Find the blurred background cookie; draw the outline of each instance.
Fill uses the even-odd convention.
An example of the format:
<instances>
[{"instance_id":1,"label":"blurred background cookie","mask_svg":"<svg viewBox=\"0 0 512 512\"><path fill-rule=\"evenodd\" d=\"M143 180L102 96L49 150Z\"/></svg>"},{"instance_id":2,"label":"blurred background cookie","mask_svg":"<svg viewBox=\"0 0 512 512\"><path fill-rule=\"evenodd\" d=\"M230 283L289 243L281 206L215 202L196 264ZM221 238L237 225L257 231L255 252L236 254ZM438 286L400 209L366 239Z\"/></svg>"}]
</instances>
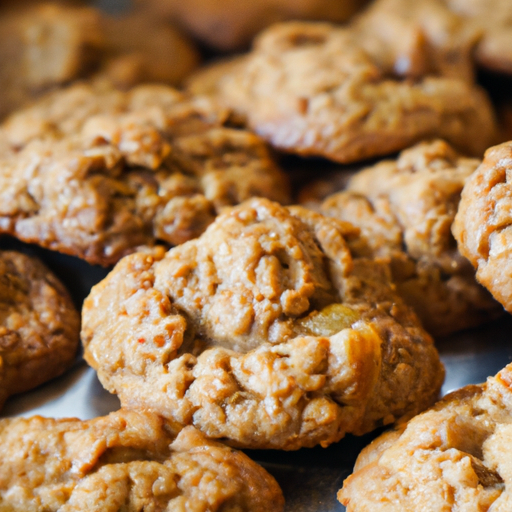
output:
<instances>
[{"instance_id":1,"label":"blurred background cookie","mask_svg":"<svg viewBox=\"0 0 512 512\"><path fill-rule=\"evenodd\" d=\"M62 283L37 258L13 251L0 251L0 408L10 395L31 389L61 374L73 364L78 348L80 324L79 315Z\"/></svg>"}]
</instances>

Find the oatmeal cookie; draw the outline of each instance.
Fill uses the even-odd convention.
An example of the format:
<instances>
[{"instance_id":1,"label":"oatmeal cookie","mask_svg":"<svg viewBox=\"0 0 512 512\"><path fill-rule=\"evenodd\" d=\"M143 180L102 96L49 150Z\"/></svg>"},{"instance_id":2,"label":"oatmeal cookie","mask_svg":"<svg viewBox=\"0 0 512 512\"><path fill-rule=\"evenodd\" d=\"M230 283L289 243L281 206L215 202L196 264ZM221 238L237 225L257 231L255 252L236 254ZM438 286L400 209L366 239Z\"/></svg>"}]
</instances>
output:
<instances>
[{"instance_id":1,"label":"oatmeal cookie","mask_svg":"<svg viewBox=\"0 0 512 512\"><path fill-rule=\"evenodd\" d=\"M70 512L100 510L105 512L153 510L210 512L224 510L254 512L283 511L284 499L276 482L266 471L242 453L207 439L192 427L185 428L177 435L157 416L149 413L120 410L107 416L85 421L77 419L54 419L39 417L0 420L0 500L2 508L17 512L55 511Z\"/></svg>"},{"instance_id":2,"label":"oatmeal cookie","mask_svg":"<svg viewBox=\"0 0 512 512\"><path fill-rule=\"evenodd\" d=\"M215 86L207 79L205 92L210 92L221 102L247 117L248 125L277 148L292 153L325 157L343 163L352 162L397 151L425 138L442 137L466 152L479 155L493 142L497 131L491 106L484 92L460 79L428 76L413 82L388 76L358 42L354 31L322 23L293 22L273 26L258 38L252 51L245 58L243 65L238 62L232 72L221 75ZM195 91L201 91L201 75L190 82Z\"/></svg>"},{"instance_id":3,"label":"oatmeal cookie","mask_svg":"<svg viewBox=\"0 0 512 512\"><path fill-rule=\"evenodd\" d=\"M79 315L75 308L67 291L61 283L38 259L13 251L0 251L0 408L10 395L31 389L59 375L71 366L78 348L80 324Z\"/></svg>"},{"instance_id":4,"label":"oatmeal cookie","mask_svg":"<svg viewBox=\"0 0 512 512\"><path fill-rule=\"evenodd\" d=\"M179 0L137 0L141 7L149 8L159 14L175 20L185 29L204 42L220 50L229 51L240 49L247 46L256 34L273 23L296 19L323 20L335 22L345 21L359 9L368 0L302 0L298 2L294 0L255 0L249 1L227 0L190 0L186 2Z\"/></svg>"},{"instance_id":5,"label":"oatmeal cookie","mask_svg":"<svg viewBox=\"0 0 512 512\"><path fill-rule=\"evenodd\" d=\"M420 326L418 319L393 291L387 264L369 258L353 259L348 243L358 237L358 230L349 224L322 216L299 207L287 208L263 199L253 199L220 215L201 237L166 252L139 253L123 258L107 278L94 288L84 304L82 337L87 362L96 370L105 389L117 394L124 406L151 410L179 425L194 425L209 437L220 438L240 447L292 449L335 442L348 433L361 434L425 408L436 396L445 375L431 338Z\"/></svg>"},{"instance_id":6,"label":"oatmeal cookie","mask_svg":"<svg viewBox=\"0 0 512 512\"><path fill-rule=\"evenodd\" d=\"M321 207L322 213L353 223L360 228L366 240L365 245L360 249L363 253L390 258L397 290L407 303L413 307L428 331L436 335L444 335L454 331L478 325L497 317L502 311L500 305L494 301L488 292L476 282L474 270L468 260L461 256L451 230L464 184L481 162L477 159L462 157L443 141L437 140L419 144L401 153L396 160L383 161L354 175L345 190L326 198Z\"/></svg>"},{"instance_id":7,"label":"oatmeal cookie","mask_svg":"<svg viewBox=\"0 0 512 512\"><path fill-rule=\"evenodd\" d=\"M375 441L363 450L356 463L354 474L347 479L337 497L347 508L347 512L414 512L421 510L428 512L450 511L467 512L488 511L503 512L512 509L512 498L508 486L511 479L510 469L512 424L512 365L509 365L494 377L490 377L485 384L468 386L448 395L431 409Z\"/></svg>"},{"instance_id":8,"label":"oatmeal cookie","mask_svg":"<svg viewBox=\"0 0 512 512\"><path fill-rule=\"evenodd\" d=\"M174 246L201 234L223 207L236 204L254 196L264 196L282 202L288 202L288 183L286 177L274 161L266 146L257 136L245 131L226 128L184 96L171 88L143 86L123 98L133 110L127 113L84 118L81 113L92 110L89 105L60 124L83 124L74 134L51 137L47 140L35 140L14 156L0 161L0 232L11 234L22 240L83 258L93 264L110 265L142 245L153 245L158 242ZM105 108L99 99L94 99L94 107ZM114 93L114 104L120 96Z\"/></svg>"},{"instance_id":9,"label":"oatmeal cookie","mask_svg":"<svg viewBox=\"0 0 512 512\"><path fill-rule=\"evenodd\" d=\"M477 270L477 278L509 312L512 312L511 248L512 240L512 191L509 179L512 168L512 141L488 149L482 163L467 182L463 190L460 204L453 228L454 235L458 242L461 253L468 258Z\"/></svg>"}]
</instances>

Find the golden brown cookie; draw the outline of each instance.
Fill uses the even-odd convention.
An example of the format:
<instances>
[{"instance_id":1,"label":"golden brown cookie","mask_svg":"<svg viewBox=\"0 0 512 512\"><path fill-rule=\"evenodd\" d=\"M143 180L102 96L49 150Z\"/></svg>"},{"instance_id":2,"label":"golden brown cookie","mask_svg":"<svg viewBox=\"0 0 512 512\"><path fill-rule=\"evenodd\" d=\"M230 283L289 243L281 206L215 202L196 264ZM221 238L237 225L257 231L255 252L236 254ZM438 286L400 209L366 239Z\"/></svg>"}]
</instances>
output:
<instances>
[{"instance_id":1,"label":"golden brown cookie","mask_svg":"<svg viewBox=\"0 0 512 512\"><path fill-rule=\"evenodd\" d=\"M480 155L494 140L496 128L491 106L484 92L460 79L428 76L413 82L390 77L360 45L355 31L326 24L293 22L274 26L259 36L252 51L228 73L221 75L213 87L214 70L210 70L203 92L212 94L222 102L246 117L249 126L279 149L296 154L320 156L344 163L352 162L397 151L428 137L441 137L467 152ZM197 80L189 79L194 92L200 92L204 75L199 74Z\"/></svg>"},{"instance_id":2,"label":"golden brown cookie","mask_svg":"<svg viewBox=\"0 0 512 512\"><path fill-rule=\"evenodd\" d=\"M369 258L353 259L348 243L358 237L357 228L298 207L288 209L265 199L254 199L222 213L200 238L165 252L139 253L123 258L106 279L96 286L84 303L82 336L86 359L95 370L106 389L117 394L124 406L152 410L179 425L194 425L209 437L225 439L233 446L290 449L335 442L348 433L361 434L423 409L437 396L444 372L430 337L421 327L415 315L393 291L387 264Z\"/></svg>"},{"instance_id":3,"label":"golden brown cookie","mask_svg":"<svg viewBox=\"0 0 512 512\"><path fill-rule=\"evenodd\" d=\"M8 396L31 389L61 374L71 366L78 348L80 325L79 315L75 308L67 291L59 280L36 258L12 251L0 251L0 408Z\"/></svg>"},{"instance_id":4,"label":"golden brown cookie","mask_svg":"<svg viewBox=\"0 0 512 512\"><path fill-rule=\"evenodd\" d=\"M242 453L207 439L191 426L177 434L157 416L149 413L120 410L107 416L85 421L77 419L53 419L37 416L26 419L5 419L0 421L0 500L4 508L14 512L51 511L73 512L98 510L105 512L153 510L210 512L224 510L262 512L269 510L283 511L284 503L282 493L274 479L262 468Z\"/></svg>"},{"instance_id":5,"label":"golden brown cookie","mask_svg":"<svg viewBox=\"0 0 512 512\"><path fill-rule=\"evenodd\" d=\"M78 256L94 264L110 265L142 245L153 245L158 242L170 245L177 245L202 233L223 207L236 204L254 196L264 196L283 202L288 202L288 183L285 175L278 167L265 144L256 136L246 131L224 128L216 117L173 89L165 87L142 86L126 94L116 93L107 96L107 104L113 97L112 105L105 106L99 97L92 100L93 108L86 101L83 108L53 123L53 136L46 137L44 127L38 131L43 134L41 140L34 140L18 153L0 162L0 231L51 249ZM83 115L97 107L109 109L122 106L132 112L92 117ZM69 136L59 132L70 124L78 128ZM43 124L52 118L41 117ZM26 138L30 133L21 131Z\"/></svg>"},{"instance_id":6,"label":"golden brown cookie","mask_svg":"<svg viewBox=\"0 0 512 512\"><path fill-rule=\"evenodd\" d=\"M454 235L458 242L461 253L468 258L477 270L477 278L509 312L512 311L512 274L511 261L512 191L509 181L512 165L512 143L508 142L488 149L482 163L468 181L463 190L460 204L453 228Z\"/></svg>"},{"instance_id":7,"label":"golden brown cookie","mask_svg":"<svg viewBox=\"0 0 512 512\"><path fill-rule=\"evenodd\" d=\"M50 2L36 4L0 12L0 57L2 64L0 71L0 85L2 92L0 103L0 118L52 87L64 85L80 78L99 75L109 80L117 86L129 87L141 82L161 82L176 86L196 67L199 57L189 40L166 22L150 19L139 14L110 17L91 7L66 6Z\"/></svg>"},{"instance_id":8,"label":"golden brown cookie","mask_svg":"<svg viewBox=\"0 0 512 512\"><path fill-rule=\"evenodd\" d=\"M44 3L2 13L0 17L0 59L2 63L0 70L0 88L2 92L0 103L0 117L20 106L34 96L49 87L72 80L90 71L99 55L102 44L102 35L99 27L100 15L97 10L87 7L71 7L48 3Z\"/></svg>"},{"instance_id":9,"label":"golden brown cookie","mask_svg":"<svg viewBox=\"0 0 512 512\"><path fill-rule=\"evenodd\" d=\"M352 223L361 229L367 242L360 249L361 253L390 258L397 290L407 303L413 307L428 331L435 335L443 335L462 329L475 326L495 318L503 311L500 305L495 302L487 291L476 282L473 267L458 251L451 230L464 184L481 162L477 159L462 157L443 140L422 143L402 152L397 159L384 161L361 171L351 178L345 191L334 194L325 199L320 209L323 213Z\"/></svg>"},{"instance_id":10,"label":"golden brown cookie","mask_svg":"<svg viewBox=\"0 0 512 512\"><path fill-rule=\"evenodd\" d=\"M512 397L512 365L508 365L494 377L490 377L485 384L468 386L447 396L431 409L375 441L363 450L356 463L354 474L347 479L337 497L347 508L347 512L416 512L421 509L427 512L452 511L464 512L483 511L504 512L511 509L512 500L508 486L510 481Z\"/></svg>"},{"instance_id":11,"label":"golden brown cookie","mask_svg":"<svg viewBox=\"0 0 512 512\"><path fill-rule=\"evenodd\" d=\"M361 42L370 51L392 65L395 71L408 76L420 76L426 71L432 71L446 75L471 78L474 74L475 64L489 70L512 74L512 4L506 0L416 0L412 2L405 0L378 0L373 2L355 23L361 33Z\"/></svg>"},{"instance_id":12,"label":"golden brown cookie","mask_svg":"<svg viewBox=\"0 0 512 512\"><path fill-rule=\"evenodd\" d=\"M204 42L220 50L229 51L240 49L248 45L254 36L260 31L274 23L289 20L303 19L339 22L346 20L365 4L366 0L295 0L256 0L248 1L226 0L190 0L186 2L179 0L139 0L140 7L152 9L158 14L166 16L176 21L185 29Z\"/></svg>"},{"instance_id":13,"label":"golden brown cookie","mask_svg":"<svg viewBox=\"0 0 512 512\"><path fill-rule=\"evenodd\" d=\"M470 22L449 9L445 0L376 0L350 25L357 34L358 41L379 64L382 68L393 74L416 79L429 75L437 75L466 80L470 84L475 77L474 50L482 35L482 30L474 23Z\"/></svg>"}]
</instances>

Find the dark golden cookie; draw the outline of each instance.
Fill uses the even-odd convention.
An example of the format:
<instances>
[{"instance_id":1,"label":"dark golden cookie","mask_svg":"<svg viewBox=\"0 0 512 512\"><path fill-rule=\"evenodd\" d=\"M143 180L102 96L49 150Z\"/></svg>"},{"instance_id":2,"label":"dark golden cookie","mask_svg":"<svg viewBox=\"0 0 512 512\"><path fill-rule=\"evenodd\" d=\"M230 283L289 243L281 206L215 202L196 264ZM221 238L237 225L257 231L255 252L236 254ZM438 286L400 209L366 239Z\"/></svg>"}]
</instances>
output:
<instances>
[{"instance_id":1,"label":"dark golden cookie","mask_svg":"<svg viewBox=\"0 0 512 512\"><path fill-rule=\"evenodd\" d=\"M275 25L258 37L252 51L221 74L211 68L206 76L202 73L188 82L192 90L209 94L245 117L249 126L278 149L302 155L320 156L346 163L395 152L428 137L441 137L467 152L480 155L495 140L496 126L490 103L483 90L458 78L427 76L412 82L393 77L360 45L356 30L319 23L295 22Z\"/></svg>"},{"instance_id":2,"label":"dark golden cookie","mask_svg":"<svg viewBox=\"0 0 512 512\"><path fill-rule=\"evenodd\" d=\"M95 510L106 512L153 510L210 512L231 510L252 512L283 511L284 503L282 493L274 479L262 468L243 454L207 439L191 426L176 434L158 416L146 413L121 410L108 416L85 421L74 419L51 419L38 416L26 419L6 419L0 421L0 500L3 507L13 512L40 511L83 512Z\"/></svg>"},{"instance_id":3,"label":"dark golden cookie","mask_svg":"<svg viewBox=\"0 0 512 512\"><path fill-rule=\"evenodd\" d=\"M370 444L360 455L356 463L354 474L347 479L337 497L347 508L347 512L416 512L421 509L429 512L448 511L472 512L477 511L507 511L511 509L512 499L508 484L511 479L512 366L510 364L494 377L490 377L485 384L468 386L448 395L431 409Z\"/></svg>"},{"instance_id":4,"label":"dark golden cookie","mask_svg":"<svg viewBox=\"0 0 512 512\"><path fill-rule=\"evenodd\" d=\"M436 335L442 335L489 321L497 317L503 310L477 282L470 264L458 251L451 229L465 182L481 162L477 159L463 158L443 141L437 140L427 143L422 143L402 152L396 160L383 161L356 174L349 182L346 190L326 198L321 207L323 213L352 223L361 228L366 243L358 249L364 254L390 258L397 290L407 303L413 307L428 331Z\"/></svg>"},{"instance_id":5,"label":"dark golden cookie","mask_svg":"<svg viewBox=\"0 0 512 512\"><path fill-rule=\"evenodd\" d=\"M0 251L0 408L8 396L31 389L61 374L71 366L78 348L80 324L79 316L66 289L50 271L38 259L13 251Z\"/></svg>"},{"instance_id":6,"label":"dark golden cookie","mask_svg":"<svg viewBox=\"0 0 512 512\"><path fill-rule=\"evenodd\" d=\"M511 264L512 230L512 191L510 180L512 165L512 143L508 142L488 149L482 163L469 179L464 188L459 208L454 225L454 235L458 242L461 253L468 258L477 270L477 278L508 311L512 312L512 269Z\"/></svg>"},{"instance_id":7,"label":"dark golden cookie","mask_svg":"<svg viewBox=\"0 0 512 512\"><path fill-rule=\"evenodd\" d=\"M346 242L359 237L355 227L296 207L288 209L264 199L254 199L221 214L200 238L165 252L137 253L124 258L104 281L96 286L84 303L82 336L86 360L95 368L104 387L118 395L123 405L153 411L180 425L194 425L210 437L225 439L237 447L292 449L335 442L348 433L361 434L425 408L436 397L445 374L432 341L413 313L393 291L387 264L367 258L354 259Z\"/></svg>"},{"instance_id":8,"label":"dark golden cookie","mask_svg":"<svg viewBox=\"0 0 512 512\"><path fill-rule=\"evenodd\" d=\"M201 234L223 207L236 204L254 196L262 196L284 202L288 202L288 181L274 161L265 144L256 136L246 131L224 128L216 117L173 89L165 87L142 86L128 93L108 93L106 103L76 87L79 98L86 99L82 108L53 123L54 132L47 136L43 126L51 117L41 116L42 125L35 140L15 155L0 162L0 231L39 245L83 258L94 264L110 265L142 245L153 245L158 242L174 246ZM90 117L86 115L90 110L131 109L130 113ZM71 127L77 128L70 136L60 132Z\"/></svg>"}]
</instances>

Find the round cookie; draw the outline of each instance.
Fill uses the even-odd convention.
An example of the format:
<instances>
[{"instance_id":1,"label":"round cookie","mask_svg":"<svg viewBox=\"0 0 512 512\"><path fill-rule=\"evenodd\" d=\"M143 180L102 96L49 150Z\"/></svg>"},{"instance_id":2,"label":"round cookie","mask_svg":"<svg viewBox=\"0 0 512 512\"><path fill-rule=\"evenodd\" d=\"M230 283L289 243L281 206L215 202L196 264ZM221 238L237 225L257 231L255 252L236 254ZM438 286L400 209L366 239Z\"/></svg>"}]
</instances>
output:
<instances>
[{"instance_id":1,"label":"round cookie","mask_svg":"<svg viewBox=\"0 0 512 512\"><path fill-rule=\"evenodd\" d=\"M477 283L472 265L458 252L451 230L464 184L479 165L479 160L460 156L443 140L421 143L401 153L396 160L383 161L352 176L345 190L327 197L321 206L320 212L352 223L360 228L365 239L365 245L359 250L364 254L390 258L397 291L408 304L413 307L427 330L434 335L444 335L462 329L476 326L497 317L503 311L486 290Z\"/></svg>"},{"instance_id":2,"label":"round cookie","mask_svg":"<svg viewBox=\"0 0 512 512\"><path fill-rule=\"evenodd\" d=\"M70 367L76 355L79 340L80 322L79 316L67 291L57 278L37 259L18 252L10 251L0 251L0 408L10 395L31 389L61 374Z\"/></svg>"},{"instance_id":3,"label":"round cookie","mask_svg":"<svg viewBox=\"0 0 512 512\"><path fill-rule=\"evenodd\" d=\"M485 384L468 386L448 395L431 409L375 441L363 450L356 463L354 474L347 479L338 495L339 500L347 507L347 512L415 512L422 509L426 512L455 511L465 512L482 511L504 512L511 509L512 499L508 485L510 481L512 397L511 391L512 377L512 365L508 365L494 377L490 377Z\"/></svg>"},{"instance_id":4,"label":"round cookie","mask_svg":"<svg viewBox=\"0 0 512 512\"><path fill-rule=\"evenodd\" d=\"M253 50L245 58L245 62L238 62L212 86L214 71L210 70L205 90L224 104L246 117L250 127L280 150L307 156L320 156L340 162L347 163L394 152L429 137L441 137L468 153L480 155L495 139L496 125L489 101L484 91L459 79L428 76L413 82L391 77L364 50L358 40L355 31L326 24L290 22L273 26L256 39ZM196 80L188 80L195 92L201 91L201 73Z\"/></svg>"},{"instance_id":5,"label":"round cookie","mask_svg":"<svg viewBox=\"0 0 512 512\"><path fill-rule=\"evenodd\" d=\"M281 202L288 202L288 181L273 159L266 145L250 132L223 127L215 113L202 109L200 104L167 87L142 86L128 93L106 93L95 98L86 87L65 92L65 98L84 98L83 109L59 119L60 108L54 98L51 103L58 111L52 124L53 135L45 136L44 123L50 121L41 114L45 109L34 111L43 124L31 134L35 139L15 155L0 161L0 231L20 239L82 258L93 264L110 265L142 245L153 245L157 242L176 245L199 235L223 207L238 203L253 196L265 196ZM127 113L90 117L86 113L96 110L125 109ZM68 135L61 131L71 127L77 130ZM102 96L107 98L106 107L101 100Z\"/></svg>"},{"instance_id":6,"label":"round cookie","mask_svg":"<svg viewBox=\"0 0 512 512\"><path fill-rule=\"evenodd\" d=\"M460 204L453 228L454 235L458 242L461 253L468 258L477 270L477 278L508 311L512 313L512 270L511 261L512 191L509 181L512 164L512 142L507 142L487 150L483 162L467 182L463 190Z\"/></svg>"},{"instance_id":7,"label":"round cookie","mask_svg":"<svg viewBox=\"0 0 512 512\"><path fill-rule=\"evenodd\" d=\"M284 503L282 493L274 479L262 468L242 453L207 439L192 427L185 428L178 434L170 429L161 418L149 413L120 410L107 416L85 421L77 419L53 419L37 416L26 419L5 419L0 421L0 499L4 508L14 512L52 511L73 512L99 510L106 512L151 510L212 512L223 510L262 512L269 510L283 511Z\"/></svg>"},{"instance_id":8,"label":"round cookie","mask_svg":"<svg viewBox=\"0 0 512 512\"><path fill-rule=\"evenodd\" d=\"M141 8L150 8L160 15L166 16L175 20L185 29L204 42L220 50L231 51L245 47L249 44L253 37L266 27L278 22L295 19L324 20L335 22L345 21L363 5L366 1L354 0L302 0L298 2L294 0L253 0L249 2L233 0L190 0L186 4L180 0L138 0Z\"/></svg>"},{"instance_id":9,"label":"round cookie","mask_svg":"<svg viewBox=\"0 0 512 512\"><path fill-rule=\"evenodd\" d=\"M352 257L349 244L358 240L358 230L347 223L324 217L299 207L286 208L265 199L253 199L222 213L202 236L167 252L137 253L122 259L106 279L94 287L84 304L82 337L87 362L96 370L104 388L118 395L123 406L153 411L180 425L194 425L209 437L220 438L240 447L292 449L336 442L349 432L359 435L425 408L437 395L445 374L433 343L410 308L404 305L393 289L387 264L373 259Z\"/></svg>"}]
</instances>

